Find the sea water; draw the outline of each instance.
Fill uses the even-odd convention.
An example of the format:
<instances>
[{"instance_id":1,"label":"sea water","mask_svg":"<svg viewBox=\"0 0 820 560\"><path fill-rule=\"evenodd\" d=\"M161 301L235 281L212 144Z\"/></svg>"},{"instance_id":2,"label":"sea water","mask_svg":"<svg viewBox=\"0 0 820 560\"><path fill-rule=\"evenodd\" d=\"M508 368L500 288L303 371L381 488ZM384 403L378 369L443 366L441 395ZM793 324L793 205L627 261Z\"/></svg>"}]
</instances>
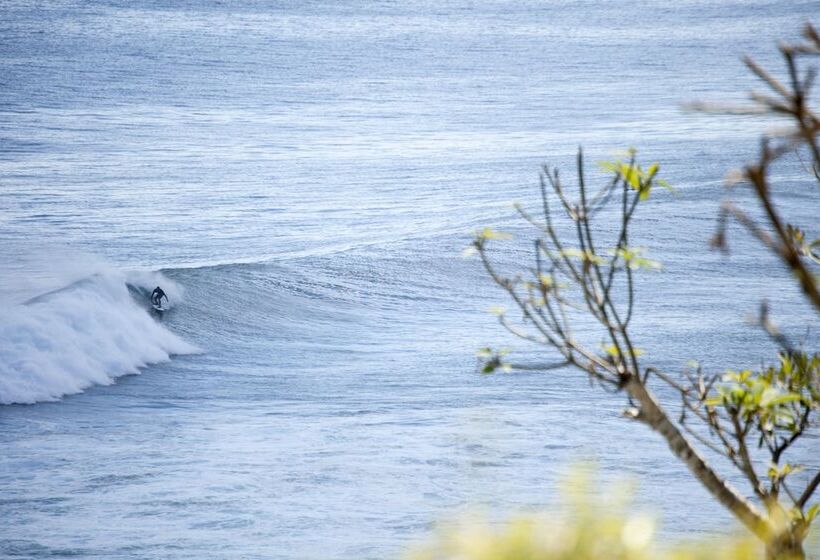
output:
<instances>
[{"instance_id":1,"label":"sea water","mask_svg":"<svg viewBox=\"0 0 820 560\"><path fill-rule=\"evenodd\" d=\"M514 232L518 241L492 253L509 269L528 266L527 230L513 214L512 199L537 208L537 173L542 162L560 166L571 183L576 149L583 144L590 181L604 182L594 163L634 145L645 162L657 161L678 193L656 192L641 210L635 236L665 268L640 276L633 336L650 362L677 373L693 358L710 371L755 366L773 358L776 347L746 320L765 298L788 335L816 341L818 323L783 269L738 228L732 228L730 257L708 250L727 171L754 157L765 123L758 120L685 112L681 104L701 99L738 101L755 83L738 59L745 53L778 70L776 39L796 39L801 23L819 11L817 2L690 2L119 2L3 2L0 6L0 489L0 556L18 558L390 558L429 536L435 523L478 507L495 519L555 504L563 474L579 462L595 460L604 486L623 477L636 482L636 506L659 515L667 540L729 530L730 517L705 493L655 434L618 416L625 399L599 391L572 369L484 376L477 371L476 348L508 346L516 362L552 362L554 355L506 335L486 308L507 302L474 260L460 257L473 232L486 225ZM774 169L784 212L806 226L817 220L799 161ZM158 284L169 294L170 310L151 315L147 295ZM811 436L796 457L817 467L820 442ZM754 212L754 202L740 190L736 196ZM581 321L580 329L594 338L594 324Z\"/></svg>"}]
</instances>

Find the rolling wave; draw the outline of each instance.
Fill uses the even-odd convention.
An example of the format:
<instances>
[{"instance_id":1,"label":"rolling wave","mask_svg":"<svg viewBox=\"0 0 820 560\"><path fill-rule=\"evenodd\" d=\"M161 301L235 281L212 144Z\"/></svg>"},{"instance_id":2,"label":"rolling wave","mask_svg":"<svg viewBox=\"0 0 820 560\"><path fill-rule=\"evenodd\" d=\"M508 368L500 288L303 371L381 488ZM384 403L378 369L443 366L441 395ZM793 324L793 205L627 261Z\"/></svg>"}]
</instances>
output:
<instances>
[{"instance_id":1,"label":"rolling wave","mask_svg":"<svg viewBox=\"0 0 820 560\"><path fill-rule=\"evenodd\" d=\"M139 373L140 368L169 359L172 355L195 353L199 351L153 319L147 308L139 305L131 295L134 290L144 293L160 282L172 301L179 301L182 290L172 282L156 273L140 273L129 276L116 272L107 272L94 275L10 308L0 326L0 404L26 404L57 400L65 395L78 393L93 385L109 385L119 376Z\"/></svg>"}]
</instances>

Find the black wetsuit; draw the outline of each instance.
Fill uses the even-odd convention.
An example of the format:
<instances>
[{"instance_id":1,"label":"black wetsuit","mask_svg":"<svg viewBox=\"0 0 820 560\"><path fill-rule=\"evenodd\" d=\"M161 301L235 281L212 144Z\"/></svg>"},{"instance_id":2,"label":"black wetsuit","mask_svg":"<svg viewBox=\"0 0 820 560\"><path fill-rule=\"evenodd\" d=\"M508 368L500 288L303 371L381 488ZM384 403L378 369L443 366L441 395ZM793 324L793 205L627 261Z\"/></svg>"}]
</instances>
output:
<instances>
[{"instance_id":1,"label":"black wetsuit","mask_svg":"<svg viewBox=\"0 0 820 560\"><path fill-rule=\"evenodd\" d=\"M156 287L152 293L151 298L152 304L157 306L161 306L161 301L164 296L167 302L168 299L167 296L164 292L160 287Z\"/></svg>"}]
</instances>

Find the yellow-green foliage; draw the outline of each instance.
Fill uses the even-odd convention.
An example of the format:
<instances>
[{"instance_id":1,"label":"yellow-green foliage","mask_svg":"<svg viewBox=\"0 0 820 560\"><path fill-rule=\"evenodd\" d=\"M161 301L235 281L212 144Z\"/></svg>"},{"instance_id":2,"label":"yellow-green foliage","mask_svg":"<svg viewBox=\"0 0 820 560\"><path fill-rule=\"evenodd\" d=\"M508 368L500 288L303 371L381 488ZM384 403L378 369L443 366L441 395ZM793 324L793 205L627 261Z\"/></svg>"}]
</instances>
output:
<instances>
[{"instance_id":1,"label":"yellow-green foliage","mask_svg":"<svg viewBox=\"0 0 820 560\"><path fill-rule=\"evenodd\" d=\"M762 544L751 538L727 538L668 546L657 544L655 537L655 523L652 516L636 511L629 506L628 493L620 492L608 498L592 500L588 482L580 477L568 485L567 500L560 514L546 514L523 516L500 525L473 520L441 528L433 542L416 550L408 556L410 560L759 560L763 558Z\"/></svg>"},{"instance_id":2,"label":"yellow-green foliage","mask_svg":"<svg viewBox=\"0 0 820 560\"><path fill-rule=\"evenodd\" d=\"M464 523L456 528L442 531L435 542L409 555L411 560L760 560L764 557L761 544L747 537L686 544L669 547L658 546L654 541L654 523L650 517L639 515L616 515L601 509L597 514L578 518L571 517L533 516L516 519L496 528L485 522Z\"/></svg>"}]
</instances>

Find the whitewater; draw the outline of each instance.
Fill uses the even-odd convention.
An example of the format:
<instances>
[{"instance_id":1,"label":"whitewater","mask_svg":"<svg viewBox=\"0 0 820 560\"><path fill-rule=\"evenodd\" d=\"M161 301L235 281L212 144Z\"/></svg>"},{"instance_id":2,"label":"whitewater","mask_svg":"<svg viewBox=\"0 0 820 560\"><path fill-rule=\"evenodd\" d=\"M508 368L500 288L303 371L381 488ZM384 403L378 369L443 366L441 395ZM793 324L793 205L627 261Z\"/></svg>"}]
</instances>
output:
<instances>
[{"instance_id":1,"label":"whitewater","mask_svg":"<svg viewBox=\"0 0 820 560\"><path fill-rule=\"evenodd\" d=\"M172 355L194 353L197 349L163 327L151 314L148 307L137 303L140 299L145 301L153 286L160 282L176 303L181 300L181 290L160 275L135 275L129 280L127 276L113 272L99 273L52 292L44 294L7 310L0 328L0 404L27 404L58 399L64 395L78 393L94 384L110 385L118 376L137 373L145 366L168 360ZM132 291L141 297L132 297Z\"/></svg>"},{"instance_id":2,"label":"whitewater","mask_svg":"<svg viewBox=\"0 0 820 560\"><path fill-rule=\"evenodd\" d=\"M590 181L602 181L595 164L634 145L677 191L653 193L636 222L634 238L664 270L639 275L633 334L653 364L677 372L695 358L709 371L758 366L774 357L775 345L748 321L765 299L783 330L799 340L816 338L818 322L779 263L738 228L730 229L731 255L708 250L727 172L753 157L767 125L754 119L687 112L681 104L700 99L739 101L755 83L738 60L745 53L777 69L776 40L796 37L802 21L817 14L816 2L725 1L635 2L280 3L275 2L2 2L0 22L0 558L229 559L396 558L432 533L436 523L479 508L498 518L554 505L562 476L576 461L596 461L604 487L622 476L636 482L636 507L659 516L663 539L702 536L732 522L652 433L619 417L624 401L598 390L569 370L482 376L474 352L484 346L507 347L518 362L549 362L553 357L506 334L487 309L509 303L464 250L476 230L489 226L515 235L506 252L495 253L503 267L528 262L530 229L517 218L512 201L538 209L538 168L548 162L572 180L577 147L585 147ZM807 203L798 161L773 170L783 211L799 223L814 224L818 210ZM159 316L150 309L149 294L158 285L168 294L171 309ZM820 442L809 438L799 460L817 466Z\"/></svg>"}]
</instances>

